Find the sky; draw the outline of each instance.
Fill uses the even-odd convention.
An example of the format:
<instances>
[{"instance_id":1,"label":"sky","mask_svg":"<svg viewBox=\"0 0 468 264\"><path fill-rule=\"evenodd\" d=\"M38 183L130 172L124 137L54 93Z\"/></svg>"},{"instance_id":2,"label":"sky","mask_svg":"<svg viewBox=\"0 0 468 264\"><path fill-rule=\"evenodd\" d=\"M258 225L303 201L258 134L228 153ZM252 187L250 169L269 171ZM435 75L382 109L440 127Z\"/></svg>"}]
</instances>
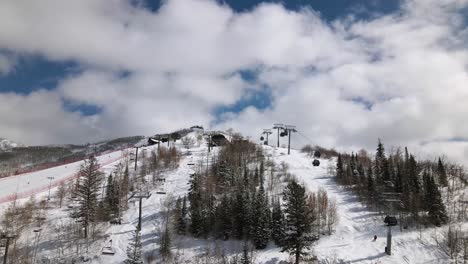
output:
<instances>
[{"instance_id":1,"label":"sky","mask_svg":"<svg viewBox=\"0 0 468 264\"><path fill-rule=\"evenodd\" d=\"M300 0L272 1L232 0L226 1L204 0L87 0L77 1L47 0L41 1L5 0L0 2L0 137L31 145L95 142L99 140L132 135L148 135L196 125L212 129L231 128L257 140L263 128L271 128L274 123L296 125L299 132L292 137L296 147L309 143L350 151L362 148L373 150L379 137L388 146L408 146L412 152L423 155L443 155L465 163L468 158L468 51L468 0Z\"/></svg>"}]
</instances>

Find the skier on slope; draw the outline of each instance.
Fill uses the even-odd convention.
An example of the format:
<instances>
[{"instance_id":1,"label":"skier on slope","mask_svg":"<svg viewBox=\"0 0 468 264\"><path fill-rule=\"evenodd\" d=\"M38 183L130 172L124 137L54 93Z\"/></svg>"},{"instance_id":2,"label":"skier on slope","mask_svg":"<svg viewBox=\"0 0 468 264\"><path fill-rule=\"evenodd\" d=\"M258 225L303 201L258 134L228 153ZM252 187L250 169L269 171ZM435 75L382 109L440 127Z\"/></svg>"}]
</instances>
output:
<instances>
[{"instance_id":1,"label":"skier on slope","mask_svg":"<svg viewBox=\"0 0 468 264\"><path fill-rule=\"evenodd\" d=\"M373 242L375 242L377 238L377 235L374 235L374 239Z\"/></svg>"}]
</instances>

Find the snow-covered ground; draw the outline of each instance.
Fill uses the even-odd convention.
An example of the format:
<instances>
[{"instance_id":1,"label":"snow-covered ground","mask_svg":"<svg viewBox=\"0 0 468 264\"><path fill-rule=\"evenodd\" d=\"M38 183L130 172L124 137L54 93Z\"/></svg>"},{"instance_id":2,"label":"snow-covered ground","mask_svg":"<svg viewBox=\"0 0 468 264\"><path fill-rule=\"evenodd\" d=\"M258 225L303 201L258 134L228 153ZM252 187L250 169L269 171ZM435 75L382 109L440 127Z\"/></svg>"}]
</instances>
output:
<instances>
[{"instance_id":1,"label":"snow-covered ground","mask_svg":"<svg viewBox=\"0 0 468 264\"><path fill-rule=\"evenodd\" d=\"M289 167L289 171L305 184L310 191L315 191L322 186L337 202L339 218L335 233L330 236L322 236L311 250L325 263L338 263L339 259L345 263L449 263L447 256L436 245L432 236L435 229L431 228L420 232L415 230L400 232L398 227L393 228L393 256L388 256L383 253L386 242L387 229L383 224L382 218L362 205L353 194L336 185L328 169L333 166L333 161L322 159L320 167L313 167L311 158L296 150L292 150L290 155L286 155L287 149L264 146L265 151L276 164L286 163ZM153 252L157 253L163 220L164 204L171 197L179 197L187 194L190 174L194 172L196 165L207 161L207 147L203 145L190 148L191 155L183 155L178 168L164 172L166 183L151 190L152 194L148 199L143 199L142 222L142 236L143 250L147 256ZM129 209L124 213L122 225L105 225L105 237L93 244L90 249L91 263L113 264L122 263L126 257L126 248L138 221L138 201L130 201ZM21 175L0 181L0 197L17 192L27 192L34 188L48 186L47 176L53 176L55 181L66 178L76 173L81 163L79 162L26 175ZM217 244L227 248L227 254L239 252L242 250L242 241L216 241L177 236L173 240L173 254L179 255L180 263L192 263L195 256L202 254L209 248L213 249ZM271 243L268 248L254 253L254 263L267 264L278 263L289 260L289 256ZM122 155L120 151L98 157L104 172L108 175L119 161ZM62 208L50 209L48 213L47 225L53 226L62 221L66 221L68 214L66 206ZM116 254L112 256L101 255L101 248L109 245L110 239ZM55 254L45 248L40 250L39 255L50 255ZM45 241L55 238L52 233L40 239ZM184 154L187 151L179 142L178 146ZM164 190L167 194L157 194L155 190ZM378 236L377 241L371 242L374 235ZM46 189L41 194L47 194ZM146 148L150 150L156 146Z\"/></svg>"},{"instance_id":2,"label":"snow-covered ground","mask_svg":"<svg viewBox=\"0 0 468 264\"><path fill-rule=\"evenodd\" d=\"M83 162L81 161L47 169L3 178L0 178L0 204L11 201L15 195L19 198L26 198L33 194L36 194L44 191L48 191L49 184L55 186L62 181L70 180L74 177ZM124 150L120 150L96 157L102 166L108 165L121 159ZM48 177L54 177L49 179Z\"/></svg>"},{"instance_id":3,"label":"snow-covered ground","mask_svg":"<svg viewBox=\"0 0 468 264\"><path fill-rule=\"evenodd\" d=\"M315 191L321 186L327 191L329 196L336 199L339 219L335 234L328 236L323 236L314 247L314 251L320 259L341 260L346 263L393 263L397 264L412 263L449 263L447 255L438 248L432 236L436 229L432 228L418 232L417 230L400 232L399 226L392 228L393 239L391 256L385 255L384 250L386 243L387 228L384 224L382 217L371 211L359 202L357 198L349 191L345 190L334 182L333 177L327 171L330 165L334 167L334 161L321 159L321 165L317 167L312 166L312 159L296 150L292 150L291 155L282 155L287 152L283 150L274 150L269 148L276 163L284 162L289 165L289 170L311 191ZM374 235L378 237L376 241L372 242Z\"/></svg>"}]
</instances>

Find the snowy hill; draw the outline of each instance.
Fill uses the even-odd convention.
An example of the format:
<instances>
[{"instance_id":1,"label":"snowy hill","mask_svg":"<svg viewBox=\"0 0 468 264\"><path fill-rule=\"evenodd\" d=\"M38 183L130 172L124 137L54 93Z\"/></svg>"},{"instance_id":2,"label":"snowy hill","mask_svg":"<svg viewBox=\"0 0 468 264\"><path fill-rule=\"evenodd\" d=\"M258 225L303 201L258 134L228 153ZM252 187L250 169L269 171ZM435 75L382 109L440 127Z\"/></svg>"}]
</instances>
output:
<instances>
[{"instance_id":1,"label":"snowy hill","mask_svg":"<svg viewBox=\"0 0 468 264\"><path fill-rule=\"evenodd\" d=\"M313 166L311 156L296 150L291 150L291 155L287 155L287 149L267 146L258 146L266 158L265 187L271 199L280 198L288 178L295 177L309 192L326 191L330 200L336 202L338 220L331 234L321 234L309 252L318 259L309 263L396 263L400 264L419 263L450 263L449 257L443 249L444 237L448 227L404 230L397 227L393 228L393 253L390 257L384 253L387 228L383 222L383 216L362 204L356 195L335 183L333 173L336 161L332 159L320 159L320 167ZM114 264L123 263L127 256L127 249L139 219L139 200L129 195L128 206L121 212L121 225L114 225L104 221L93 226L97 231L96 236L88 241L78 235L82 224L69 216L78 205L70 191L64 192L63 206L59 206L60 183L66 183L69 191L73 188L81 162L71 164L0 181L0 193L4 194L0 212L6 210L15 193L20 193L18 204L28 204L28 195L35 194L35 202L43 200L46 206L34 213L46 217L40 224L40 231L33 233L37 228L35 221L25 224L18 242L19 248L37 251L36 263L69 263L72 259L78 263L91 263ZM209 150L200 130L189 133L175 142L141 147L135 168L136 154L132 148L114 152L98 157L104 175L114 175L115 179L121 178L123 169L128 165L130 178L136 188L149 195L141 199L141 240L144 263L172 263L161 262L160 243L164 229L174 207L175 199L188 195L191 176L206 170L218 158L223 147L215 147ZM179 235L173 232L171 248L174 263L209 263L215 263L221 255L231 258L242 254L244 242L234 239L196 238L190 235ZM291 260L290 256L270 241L266 249L251 251L252 263L265 264L285 263ZM47 200L49 183L51 186L52 200ZM100 196L108 195L103 184ZM47 181L49 176L56 177L51 181ZM377 241L371 240L377 234ZM154 163L158 159L165 162Z\"/></svg>"}]
</instances>

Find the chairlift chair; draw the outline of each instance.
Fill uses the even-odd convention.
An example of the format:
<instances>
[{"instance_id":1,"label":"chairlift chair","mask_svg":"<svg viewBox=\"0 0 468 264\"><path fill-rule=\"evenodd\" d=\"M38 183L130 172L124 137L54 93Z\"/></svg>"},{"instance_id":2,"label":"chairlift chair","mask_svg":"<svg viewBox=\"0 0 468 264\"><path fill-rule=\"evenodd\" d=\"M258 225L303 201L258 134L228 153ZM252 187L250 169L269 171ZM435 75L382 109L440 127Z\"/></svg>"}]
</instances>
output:
<instances>
[{"instance_id":1,"label":"chairlift chair","mask_svg":"<svg viewBox=\"0 0 468 264\"><path fill-rule=\"evenodd\" d=\"M261 141L264 141L264 137L262 135L260 138Z\"/></svg>"},{"instance_id":2,"label":"chairlift chair","mask_svg":"<svg viewBox=\"0 0 468 264\"><path fill-rule=\"evenodd\" d=\"M398 223L397 218L393 216L389 216L387 215L384 220L384 223L388 226L396 226Z\"/></svg>"},{"instance_id":3,"label":"chairlift chair","mask_svg":"<svg viewBox=\"0 0 468 264\"><path fill-rule=\"evenodd\" d=\"M104 255L111 255L111 256L115 255L116 252L115 252L114 248L110 247L103 247L101 252L103 256Z\"/></svg>"}]
</instances>

